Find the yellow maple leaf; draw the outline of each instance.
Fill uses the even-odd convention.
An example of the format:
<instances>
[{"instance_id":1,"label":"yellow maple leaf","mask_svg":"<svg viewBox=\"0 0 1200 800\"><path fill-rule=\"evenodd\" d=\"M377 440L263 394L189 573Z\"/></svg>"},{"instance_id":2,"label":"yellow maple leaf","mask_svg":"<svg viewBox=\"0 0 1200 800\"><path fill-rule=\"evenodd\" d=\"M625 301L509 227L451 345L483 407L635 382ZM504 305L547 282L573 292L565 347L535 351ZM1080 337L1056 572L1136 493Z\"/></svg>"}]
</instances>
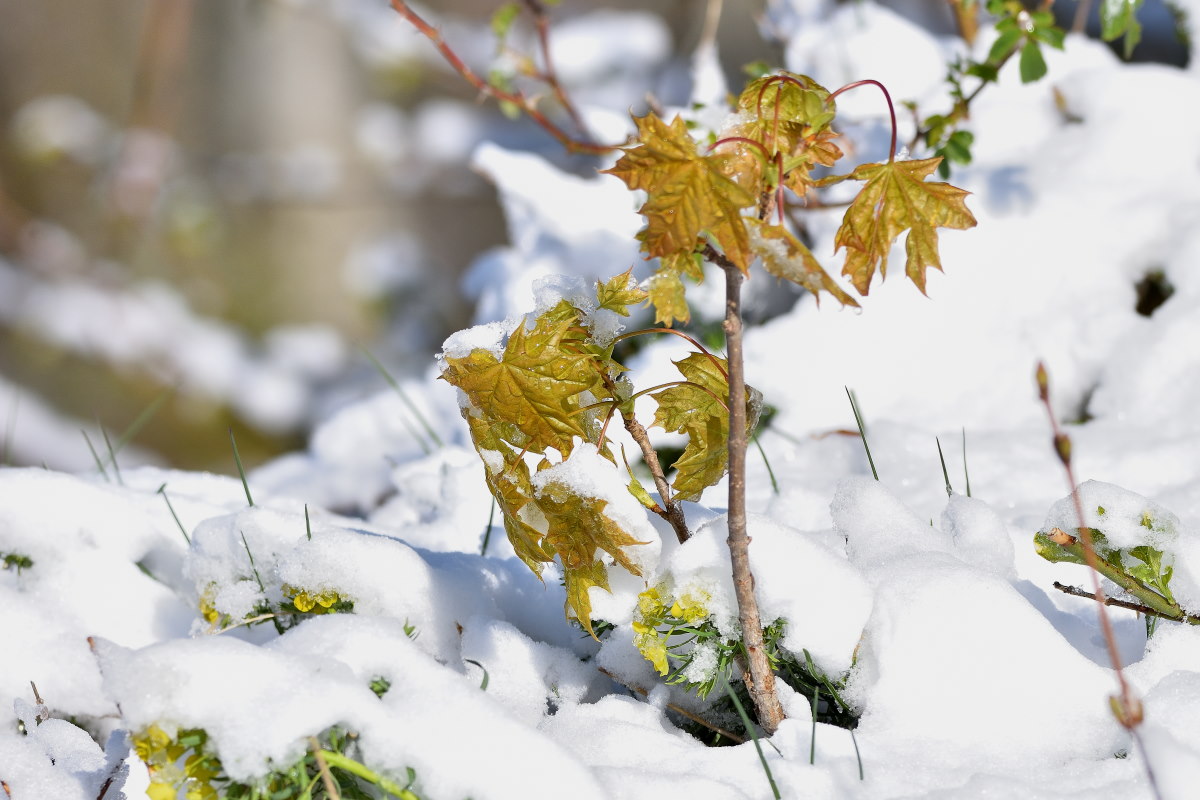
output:
<instances>
[{"instance_id":1,"label":"yellow maple leaf","mask_svg":"<svg viewBox=\"0 0 1200 800\"><path fill-rule=\"evenodd\" d=\"M567 590L567 606L589 634L593 634L590 618L591 605L587 590L592 586L608 589L607 566L596 557L597 551L604 551L618 564L634 575L641 575L640 570L624 551L625 547L647 543L636 539L604 512L609 502L601 498L581 496L564 483L551 480L538 492L536 503L549 525L542 545L558 555L563 567Z\"/></svg>"},{"instance_id":2,"label":"yellow maple leaf","mask_svg":"<svg viewBox=\"0 0 1200 800\"><path fill-rule=\"evenodd\" d=\"M465 357L448 358L441 377L463 391L476 409L486 410L487 423L506 426L502 435L531 452L540 453L553 446L565 455L570 452L574 436L589 440L591 434L585 427L585 419L576 413L580 407L579 394L600 387L601 377L590 355L564 349L564 342L578 323L578 312L572 317L554 313L539 318L532 332L521 323L510 336L501 359L485 348L475 349Z\"/></svg>"},{"instance_id":3,"label":"yellow maple leaf","mask_svg":"<svg viewBox=\"0 0 1200 800\"><path fill-rule=\"evenodd\" d=\"M688 442L681 457L671 466L677 471L672 486L680 500L698 500L704 489L718 482L728 469L729 417L725 407L729 392L727 378L722 372L726 361L693 352L674 364L688 383L673 386L651 395L658 404L654 424L666 430L687 433ZM754 431L761 408L761 393L747 385L747 431Z\"/></svg>"},{"instance_id":4,"label":"yellow maple leaf","mask_svg":"<svg viewBox=\"0 0 1200 800\"><path fill-rule=\"evenodd\" d=\"M763 223L755 223L749 226L750 239L753 250L760 256L764 268L772 275L799 285L810 291L819 303L821 291L828 292L845 306L859 307L857 301L842 289L824 269L810 251L803 243L784 228Z\"/></svg>"},{"instance_id":5,"label":"yellow maple leaf","mask_svg":"<svg viewBox=\"0 0 1200 800\"><path fill-rule=\"evenodd\" d=\"M744 225L741 220L741 209L755 205L756 197L729 177L728 156L720 153L701 155L682 118L677 115L669 126L652 112L634 121L638 129L638 143L630 147L612 168L604 171L623 180L630 189L647 191L647 202L639 209L648 224L638 235L645 253L652 258L693 252L705 232L711 234L731 261L744 271L748 268L751 255Z\"/></svg>"},{"instance_id":6,"label":"yellow maple leaf","mask_svg":"<svg viewBox=\"0 0 1200 800\"><path fill-rule=\"evenodd\" d=\"M901 233L908 231L906 246L906 274L924 294L927 268L942 269L937 247L937 228L966 229L976 225L976 220L965 204L966 191L946 183L925 181L942 160L939 156L930 159L859 165L851 174L850 179L867 181L847 211L835 238L835 250L845 247L848 251L842 273L849 276L859 292L866 296L876 268L885 277L888 255L892 244Z\"/></svg>"}]
</instances>

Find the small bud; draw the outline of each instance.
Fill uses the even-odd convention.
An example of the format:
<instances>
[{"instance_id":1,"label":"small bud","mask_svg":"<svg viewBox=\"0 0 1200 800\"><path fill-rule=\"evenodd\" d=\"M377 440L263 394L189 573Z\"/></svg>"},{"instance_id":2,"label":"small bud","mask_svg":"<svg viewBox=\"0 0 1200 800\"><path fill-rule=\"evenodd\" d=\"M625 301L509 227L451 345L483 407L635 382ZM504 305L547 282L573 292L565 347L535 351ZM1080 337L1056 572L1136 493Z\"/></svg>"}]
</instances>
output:
<instances>
[{"instance_id":1,"label":"small bud","mask_svg":"<svg viewBox=\"0 0 1200 800\"><path fill-rule=\"evenodd\" d=\"M1077 539L1059 528L1053 527L1047 535L1050 540L1061 546L1068 546L1076 543Z\"/></svg>"},{"instance_id":2,"label":"small bud","mask_svg":"<svg viewBox=\"0 0 1200 800\"><path fill-rule=\"evenodd\" d=\"M1039 362L1036 369L1036 380L1039 392L1039 398L1044 402L1048 402L1049 397L1048 374L1043 362Z\"/></svg>"},{"instance_id":3,"label":"small bud","mask_svg":"<svg viewBox=\"0 0 1200 800\"><path fill-rule=\"evenodd\" d=\"M1061 461L1066 465L1070 465L1071 455L1071 441L1069 436L1063 433L1055 434L1054 441L1054 445Z\"/></svg>"}]
</instances>

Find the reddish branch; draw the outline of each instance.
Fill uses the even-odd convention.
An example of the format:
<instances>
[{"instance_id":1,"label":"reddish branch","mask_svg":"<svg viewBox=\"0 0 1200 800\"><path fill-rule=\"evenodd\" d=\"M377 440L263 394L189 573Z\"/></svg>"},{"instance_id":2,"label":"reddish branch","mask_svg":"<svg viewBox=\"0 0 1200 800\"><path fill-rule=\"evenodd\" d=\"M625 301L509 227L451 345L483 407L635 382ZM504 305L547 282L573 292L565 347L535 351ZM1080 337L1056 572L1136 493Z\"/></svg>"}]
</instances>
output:
<instances>
[{"instance_id":1,"label":"reddish branch","mask_svg":"<svg viewBox=\"0 0 1200 800\"><path fill-rule=\"evenodd\" d=\"M881 82L873 79L866 79L851 83L838 89L830 94L828 99L832 102L840 93L869 84L878 87L885 97L889 110L891 125L891 136L889 154L889 163L894 162L897 149L897 140L898 136L897 119L894 105L889 92Z\"/></svg>"},{"instance_id":2,"label":"reddish branch","mask_svg":"<svg viewBox=\"0 0 1200 800\"><path fill-rule=\"evenodd\" d=\"M539 76L552 90L559 103L580 132L590 140L591 137L587 127L575 106L562 87L553 63L549 41L549 19L544 6L539 0L524 0L525 5L533 16L543 62L543 70Z\"/></svg>"},{"instance_id":3,"label":"reddish branch","mask_svg":"<svg viewBox=\"0 0 1200 800\"><path fill-rule=\"evenodd\" d=\"M391 7L411 24L432 43L443 57L463 78L480 92L499 101L510 103L520 108L570 152L600 155L616 149L615 145L602 145L578 139L574 137L539 111L535 101L519 90L507 91L491 84L472 70L445 41L440 32L412 10L404 0L390 0ZM546 49L546 66L550 70L549 53ZM557 80L546 79L552 87L557 85ZM568 113L572 113L568 104Z\"/></svg>"},{"instance_id":4,"label":"reddish branch","mask_svg":"<svg viewBox=\"0 0 1200 800\"><path fill-rule=\"evenodd\" d=\"M1050 402L1048 376L1045 366L1039 362L1036 372L1039 397L1046 410L1051 425L1055 450L1064 469L1069 485L1073 504L1079 526L1078 530L1085 558L1091 577L1093 589L1091 596L1095 600L1102 633L1119 689L1118 695L1110 698L1112 709L1117 720L1145 752L1136 728L1143 722L1143 708L1141 702L1134 694L1124 674L1113 628L1106 609L1109 602L1101 586L1099 559L1095 551L1091 530L1085 523L1085 517L1072 465L1070 438L1060 428ZM1154 773L1147 760L1144 766L1154 795L1160 797Z\"/></svg>"}]
</instances>

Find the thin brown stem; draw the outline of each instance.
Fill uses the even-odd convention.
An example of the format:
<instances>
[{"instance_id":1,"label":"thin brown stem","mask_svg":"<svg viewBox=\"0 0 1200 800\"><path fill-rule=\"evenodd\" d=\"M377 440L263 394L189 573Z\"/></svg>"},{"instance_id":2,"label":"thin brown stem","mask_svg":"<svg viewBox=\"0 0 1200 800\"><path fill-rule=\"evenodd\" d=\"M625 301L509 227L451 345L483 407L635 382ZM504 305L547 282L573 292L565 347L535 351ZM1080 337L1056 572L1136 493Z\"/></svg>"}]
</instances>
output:
<instances>
[{"instance_id":1,"label":"thin brown stem","mask_svg":"<svg viewBox=\"0 0 1200 800\"><path fill-rule=\"evenodd\" d=\"M1040 361L1035 372L1040 399L1046 410L1053 434L1054 446L1067 478L1078 523L1079 538L1083 545L1084 557L1090 572L1093 589L1092 596L1095 600L1102 633L1119 689L1118 695L1110 698L1113 712L1119 724L1128 731L1145 754L1145 750L1137 731L1144 717L1141 701L1135 695L1124 674L1114 631L1106 609L1107 599L1100 582L1100 565L1090 529L1087 525L1072 465L1070 437L1061 431L1050 401L1048 372ZM1144 760L1146 773L1154 795L1160 798L1155 775L1148 760Z\"/></svg>"},{"instance_id":2,"label":"thin brown stem","mask_svg":"<svg viewBox=\"0 0 1200 800\"><path fill-rule=\"evenodd\" d=\"M319 772L327 794L333 800L340 800L340 795L334 783L333 778L325 759L322 754L322 749L318 741L313 737L309 737L310 751L313 755L318 767Z\"/></svg>"},{"instance_id":3,"label":"thin brown stem","mask_svg":"<svg viewBox=\"0 0 1200 800\"><path fill-rule=\"evenodd\" d=\"M748 688L760 723L769 735L774 734L785 715L775 689L775 679L765 650L762 625L754 588L754 579L749 562L750 538L747 531L745 502L746 484L747 415L740 301L741 285L745 275L732 264L724 267L726 278L726 313L724 327L727 345L729 372L729 429L728 462L729 467L728 532L727 542L731 556L733 582L738 603L743 642L747 656Z\"/></svg>"},{"instance_id":4,"label":"thin brown stem","mask_svg":"<svg viewBox=\"0 0 1200 800\"><path fill-rule=\"evenodd\" d=\"M666 708L704 727L729 739L738 745L744 743L747 739L720 727L689 711L672 703L665 703ZM648 696L649 692L644 688L626 683L606 669L601 667L599 671L620 685L643 696Z\"/></svg>"},{"instance_id":5,"label":"thin brown stem","mask_svg":"<svg viewBox=\"0 0 1200 800\"><path fill-rule=\"evenodd\" d=\"M510 92L495 86L482 78L469 67L446 42L440 32L409 7L405 0L390 0L390 6L430 41L451 67L480 92L497 100L514 104L527 114L541 127L570 152L600 155L617 149L617 145L603 145L575 138L552 121L537 109L535 101L519 90Z\"/></svg>"},{"instance_id":6,"label":"thin brown stem","mask_svg":"<svg viewBox=\"0 0 1200 800\"><path fill-rule=\"evenodd\" d=\"M677 501L673 498L657 453L650 441L648 433L645 428L632 413L622 409L621 413L625 428L640 448L645 463L650 471L663 504L657 510L651 509L671 526L681 544L691 537L682 508ZM617 397L617 388L612 378L607 375L600 375L606 388L613 397Z\"/></svg>"},{"instance_id":7,"label":"thin brown stem","mask_svg":"<svg viewBox=\"0 0 1200 800\"><path fill-rule=\"evenodd\" d=\"M594 139L574 104L564 90L559 80L553 63L549 41L549 17L544 5L538 0L524 0L524 4L533 16L543 63L542 79L549 85L555 97L581 134L590 142Z\"/></svg>"},{"instance_id":8,"label":"thin brown stem","mask_svg":"<svg viewBox=\"0 0 1200 800\"><path fill-rule=\"evenodd\" d=\"M1162 612L1145 605L1128 601L1103 596L1099 598L1095 595L1077 587L1063 584L1055 580L1052 585L1057 590L1070 595L1099 601L1108 606L1119 607L1134 611L1148 616L1152 616L1177 622L1184 622L1191 625L1200 625L1200 616L1189 615L1179 618Z\"/></svg>"},{"instance_id":9,"label":"thin brown stem","mask_svg":"<svg viewBox=\"0 0 1200 800\"><path fill-rule=\"evenodd\" d=\"M640 448L645 462L650 471L662 501L660 516L671 526L681 544L687 541L691 536L681 507L672 495L656 451L651 444L646 429L633 415L623 415L625 428Z\"/></svg>"}]
</instances>

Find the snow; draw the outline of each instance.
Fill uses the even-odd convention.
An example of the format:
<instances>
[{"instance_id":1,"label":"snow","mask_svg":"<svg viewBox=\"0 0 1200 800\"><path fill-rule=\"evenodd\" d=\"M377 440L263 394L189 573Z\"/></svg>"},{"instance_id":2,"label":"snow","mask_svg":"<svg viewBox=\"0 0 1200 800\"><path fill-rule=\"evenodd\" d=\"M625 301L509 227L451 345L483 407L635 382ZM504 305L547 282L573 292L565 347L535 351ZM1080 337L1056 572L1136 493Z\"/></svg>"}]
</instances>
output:
<instances>
[{"instance_id":1,"label":"snow","mask_svg":"<svg viewBox=\"0 0 1200 800\"><path fill-rule=\"evenodd\" d=\"M975 163L955 172L980 226L940 237L946 274L930 274L927 299L893 273L853 314L802 297L794 308L746 331L747 377L777 412L760 441L772 468L750 450L747 507L756 595L766 621L786 620L781 646L810 656L861 716L855 733L811 720L807 697L781 687L787 718L762 751L784 798L1153 798L1144 766L1152 766L1162 799L1191 798L1200 775L1200 630L1160 620L1152 635L1131 611L1109 609L1127 679L1146 710L1135 742L1108 710L1117 687L1092 601L1054 591L1053 580L1089 587L1085 568L1038 558L1033 533L1079 525L1031 377L1038 359L1049 365L1056 413L1072 437L1085 521L1121 550L1151 544L1175 570L1170 586L1186 609L1200 607L1200 487L1195 466L1200 357L1194 348L1200 238L1200 88L1194 70L1120 64L1105 47L1072 35L1063 52L1047 51L1050 78L1025 87L1010 70L972 106ZM13 799L98 797L143 797L151 779L130 741L152 724L168 732L202 726L229 776L250 781L303 755L311 738L336 725L355 731L362 762L401 781L411 767L423 798L606 797L770 798L753 744L711 748L681 729L675 706L703 716L718 706L663 682L632 640L639 593L659 587L703 610L720 632L735 636L739 625L728 559L725 481L684 507L694 534L685 544L626 491L628 474L585 443L532 475L534 492L569 490L605 501L603 513L644 544L628 550L642 576L609 565L610 590L590 590L594 614L615 626L595 641L565 621L560 566L548 565L540 579L515 557L483 479L500 457L471 448L454 391L432 365L398 385L324 410L307 446L250 473L251 506L239 479L137 465L111 483L69 452L75 428L18 387L0 382L0 408L15 408L11 449L25 459L40 445L49 469L0 469L0 554L28 557L0 571L0 777ZM479 324L446 340L444 358L501 349L524 315L570 299L600 339L645 322L594 309L593 284L634 266L634 281L650 274L637 251L638 199L608 176L578 177L536 156L480 141L487 129L444 102L405 117L367 108L358 124L365 156L391 164L411 151L387 139L408 130L430 158L471 162L496 185L507 216L510 243L479 258L465 281ZM255 344L191 312L167 286L148 282L121 288L0 264L0 315L74 350L179 377L182 389L223 398L267 425L289 426L309 412L312 385L335 379L347 349L327 328L281 328ZM880 5L771 2L769 21L786 40L787 64L829 85L874 76L927 112L937 110L950 43ZM604 95L669 55L665 30L648 15L586 15L565 28L555 56L572 80L604 83L583 113L628 132L625 106L604 105ZM75 100L60 98L20 112L16 135L27 156L88 159L107 133ZM430 55L387 9L345 3L337 12L382 66ZM351 259L346 271L371 292L419 279L422 255L404 241L385 239ZM337 185L341 166L303 147L276 166L286 191L315 197ZM878 151L887 140L882 99L870 88L838 97L866 137L853 159ZM682 342L662 336L626 362L640 387L673 380ZM1135 283L1160 269L1176 293L1149 318L1135 312ZM839 211L806 212L815 254L830 265ZM714 105L722 92L715 50L695 56L697 98ZM688 291L701 321L720 315L720 282ZM879 481L872 477L844 388L858 396ZM343 603L330 613L290 616L302 593ZM472 59L487 58L483 38L448 22ZM47 262L72 260L74 243L47 233ZM775 283L753 272L746 295L782 296ZM717 666L709 649L685 676L700 681ZM1050 87L1059 89L1074 122L1057 110ZM678 445L680 437L651 432L657 445ZM654 403L640 397L636 411L648 422Z\"/></svg>"}]
</instances>

